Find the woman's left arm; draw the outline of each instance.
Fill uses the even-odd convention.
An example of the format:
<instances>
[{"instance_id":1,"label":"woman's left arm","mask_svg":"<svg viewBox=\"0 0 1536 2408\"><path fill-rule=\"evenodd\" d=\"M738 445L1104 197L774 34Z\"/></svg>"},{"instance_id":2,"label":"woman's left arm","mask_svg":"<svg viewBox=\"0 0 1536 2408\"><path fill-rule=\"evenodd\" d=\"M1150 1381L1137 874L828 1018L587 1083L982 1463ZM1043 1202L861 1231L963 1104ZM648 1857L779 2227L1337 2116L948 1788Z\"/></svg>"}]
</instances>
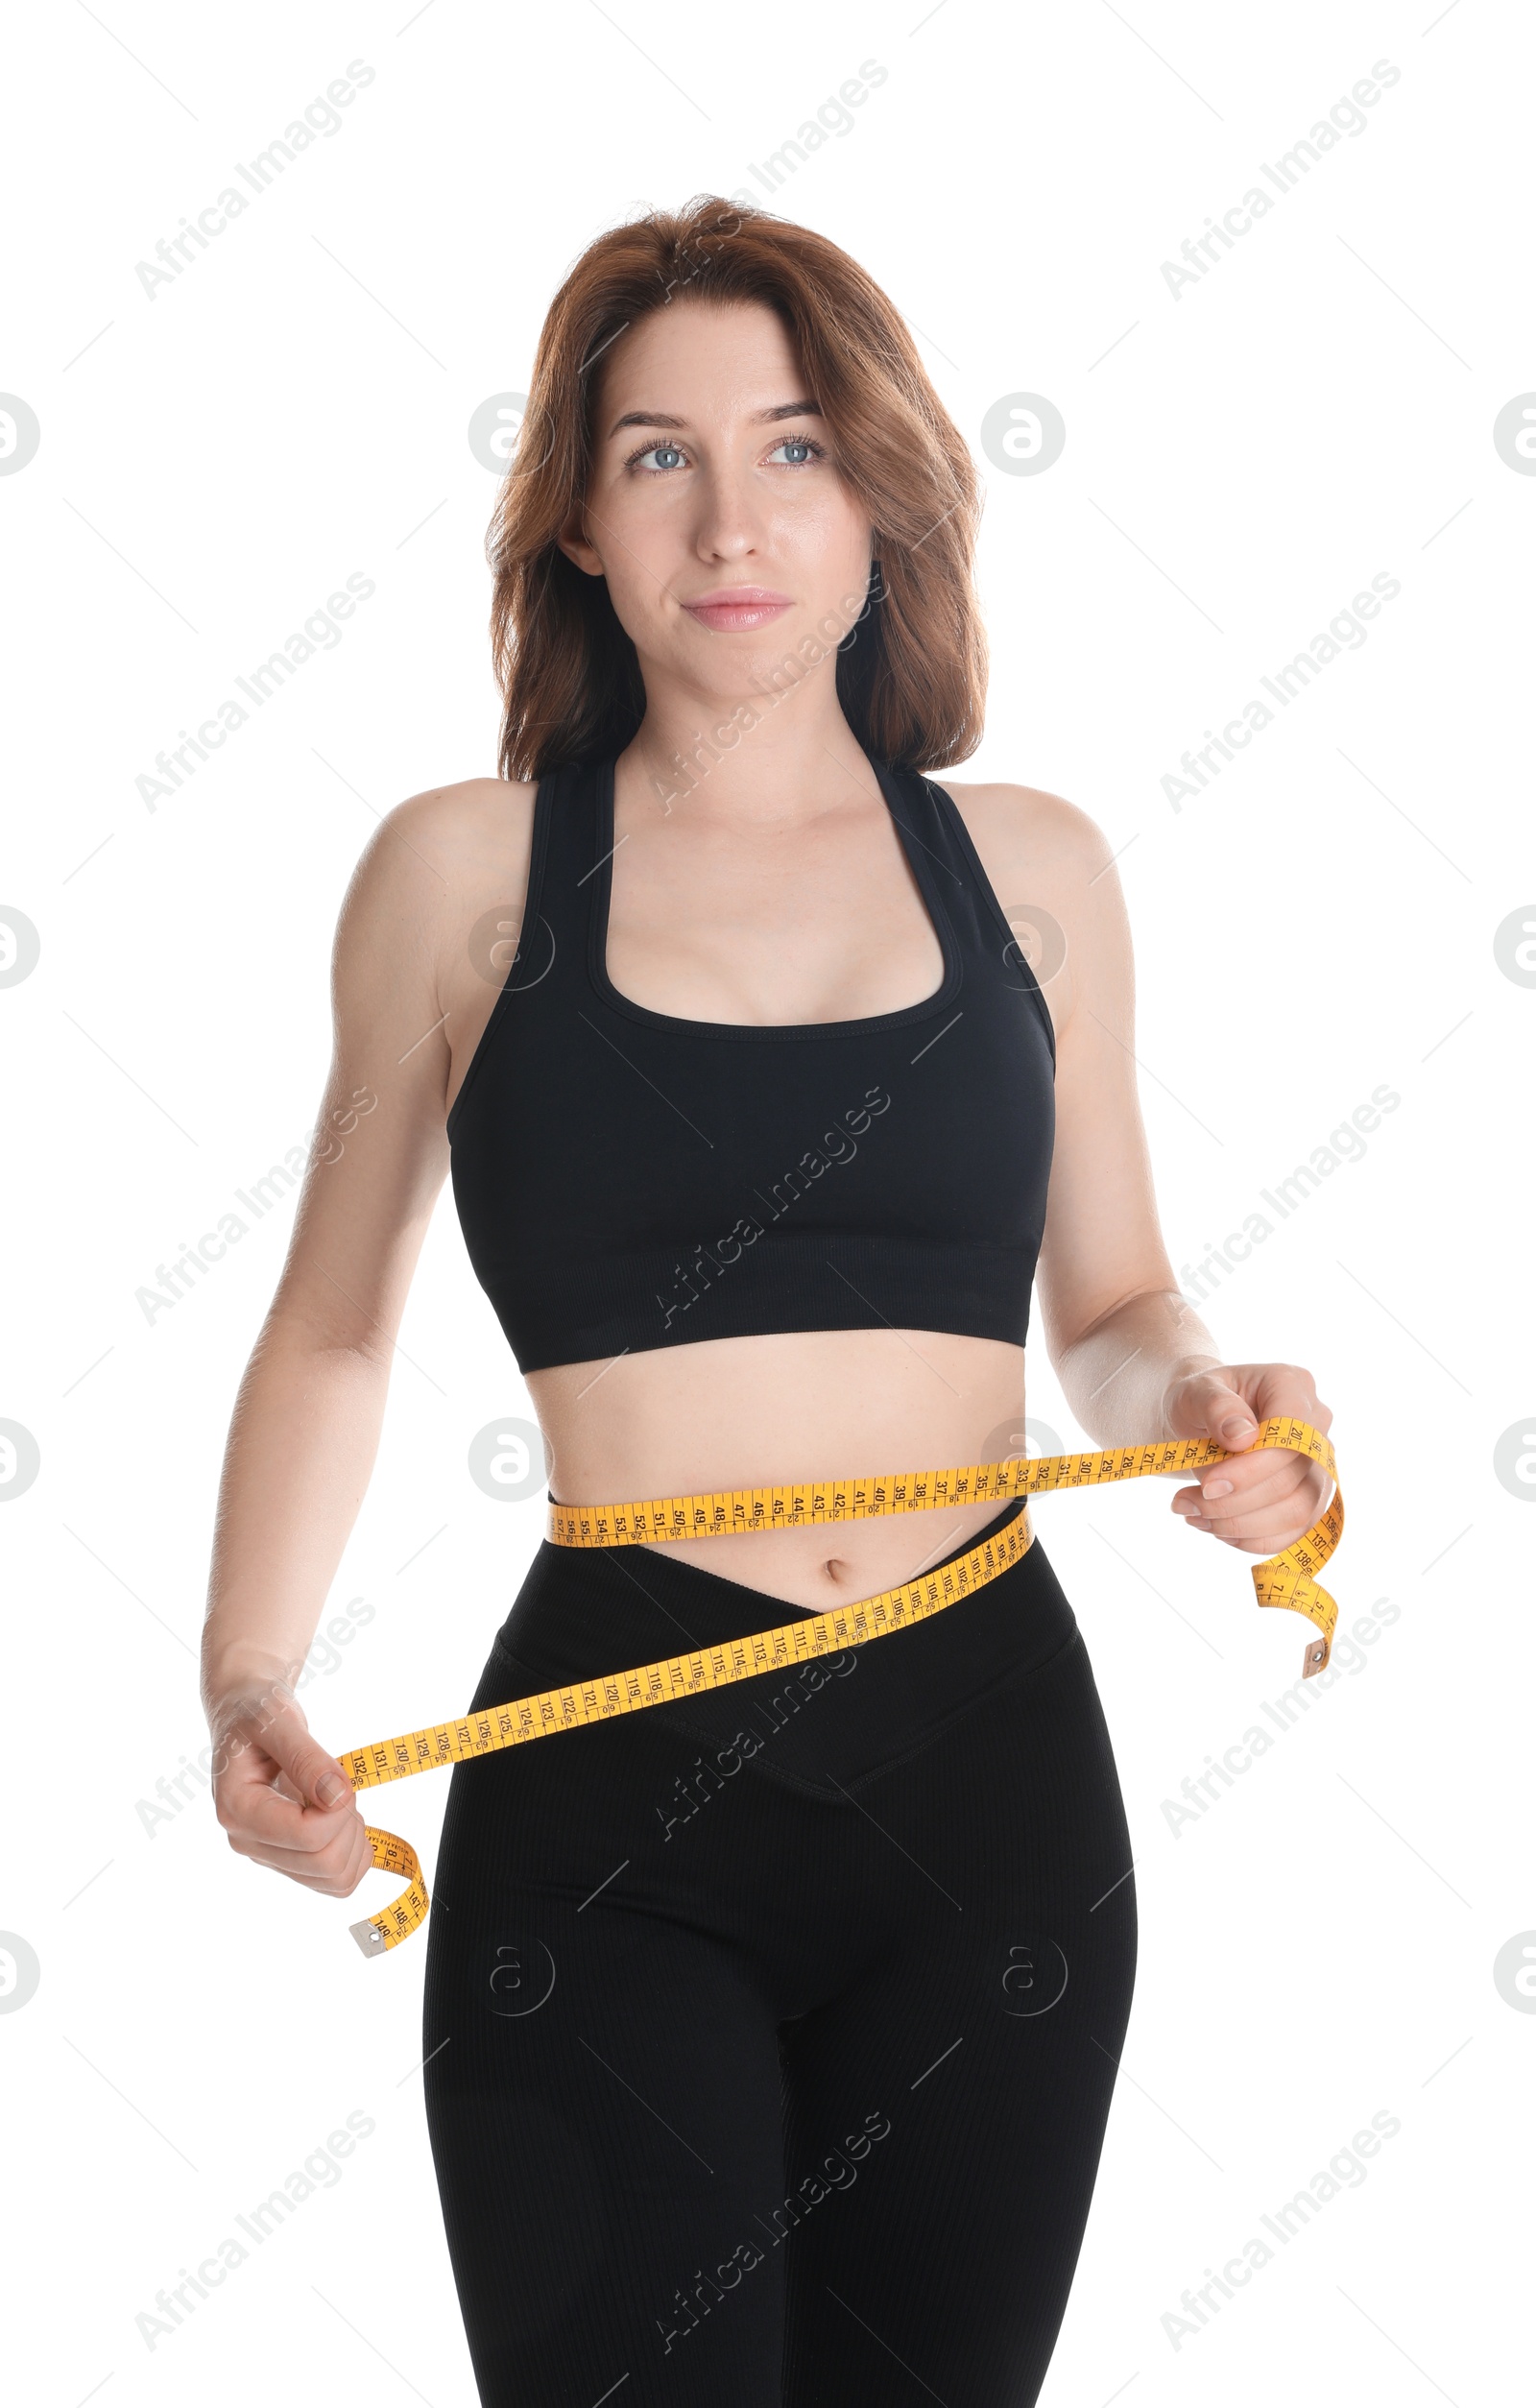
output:
<instances>
[{"instance_id":1,"label":"woman's left arm","mask_svg":"<svg viewBox=\"0 0 1536 2408\"><path fill-rule=\"evenodd\" d=\"M1232 1456L1177 1488L1170 1506L1189 1524L1254 1556L1271 1556L1316 1523L1332 1484L1324 1467L1290 1450L1248 1451L1262 1420L1289 1416L1328 1433L1332 1418L1308 1369L1286 1362L1229 1363L1221 1358L1203 1321L1180 1290L1161 1232L1137 1085L1132 943L1124 901L1109 844L1089 816L1058 796L1002 785L951 788L996 894L1042 985L1056 1035L1055 1143L1036 1288L1047 1352L1074 1415L1101 1446L1171 1438L1212 1438Z\"/></svg>"}]
</instances>

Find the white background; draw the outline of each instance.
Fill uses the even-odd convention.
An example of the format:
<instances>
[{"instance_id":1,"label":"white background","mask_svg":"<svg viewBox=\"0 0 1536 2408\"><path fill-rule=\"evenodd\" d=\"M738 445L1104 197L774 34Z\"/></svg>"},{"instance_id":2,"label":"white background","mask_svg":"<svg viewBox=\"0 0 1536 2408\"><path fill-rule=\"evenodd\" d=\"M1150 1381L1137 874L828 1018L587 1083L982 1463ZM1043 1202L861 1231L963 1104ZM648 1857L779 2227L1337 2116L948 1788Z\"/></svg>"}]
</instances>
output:
<instances>
[{"instance_id":1,"label":"white background","mask_svg":"<svg viewBox=\"0 0 1536 2408\"><path fill-rule=\"evenodd\" d=\"M1495 450L1495 415L1536 382L1528 267L1531 21L1495 0L1235 10L1183 0L733 12L498 8L479 0L228 11L77 0L13 24L5 130L8 305L0 385L37 414L37 456L0 484L9 713L4 902L41 932L38 967L0 995L8 1071L9 1325L0 1409L40 1447L38 1478L8 1502L3 1926L37 1953L37 1994L0 2021L12 2134L4 2180L11 2371L39 2404L323 2396L473 2402L432 2178L417 2067L424 1938L365 1964L345 1927L392 1893L380 1873L344 1906L232 1858L204 1794L148 1831L138 1807L204 1744L195 1664L215 1482L233 1389L278 1270L290 1211L276 1210L152 1323L134 1294L310 1128L325 1066L328 943L344 883L377 813L423 786L494 769L483 537L495 488L465 431L487 396L525 389L543 309L584 242L638 207L733 189L870 59L888 76L777 197L864 262L902 310L989 485L981 570L994 663L986 745L958 774L1054 787L1094 815L1117 851L1137 940L1143 1100L1172 1261L1192 1265L1382 1084L1402 1102L1203 1308L1228 1359L1304 1362L1332 1407L1350 1524L1330 1576L1346 1631L1383 1598L1399 1617L1264 1757L1177 1835L1163 1809L1297 1679L1306 1625L1254 1608L1247 1560L1184 1533L1162 1483L1041 1500L1036 1522L1089 1638L1135 1833L1142 1940L1137 2002L1079 2274L1044 2398L1050 2408L1314 2400L1503 2401L1519 2387L1534 2020L1495 1988L1495 1954L1536 1921L1528 1840L1526 1492L1495 1476L1496 1442L1533 1409L1525 1229L1532 991L1496 960L1495 929L1531 902L1527 684L1535 483ZM542 1500L493 1502L467 1475L469 1440L528 1405L444 1197L407 1312L378 1468L334 1591L376 1610L303 1701L333 1749L449 1714L465 1701L541 1529ZM376 2122L342 2175L152 2350L133 2321L356 2108ZM134 782L355 571L377 586L343 636L153 811ZM1383 570L1402 591L1248 750L1175 811L1161 781ZM152 300L134 271L356 59L375 79L269 192ZM1191 2338L1161 2321L1382 2108L1402 2125L1367 2171ZM1263 221L1176 299L1160 270L1382 60L1401 77ZM1016 391L1048 396L1068 431L1047 472L1007 475L981 455L984 412ZM425 1779L394 1802L431 1872L446 1781ZM1040 1346L1030 1347L1031 1415L1079 1444Z\"/></svg>"}]
</instances>

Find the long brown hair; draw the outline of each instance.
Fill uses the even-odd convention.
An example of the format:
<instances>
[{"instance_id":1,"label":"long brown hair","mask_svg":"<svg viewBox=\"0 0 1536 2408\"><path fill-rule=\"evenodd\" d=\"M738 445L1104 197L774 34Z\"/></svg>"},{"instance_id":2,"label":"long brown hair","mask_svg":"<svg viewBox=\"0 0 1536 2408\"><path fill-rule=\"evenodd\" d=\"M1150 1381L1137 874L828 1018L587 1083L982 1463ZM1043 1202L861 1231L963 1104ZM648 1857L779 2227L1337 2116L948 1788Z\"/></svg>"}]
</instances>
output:
<instances>
[{"instance_id":1,"label":"long brown hair","mask_svg":"<svg viewBox=\"0 0 1536 2408\"><path fill-rule=\"evenodd\" d=\"M761 301L778 311L836 442L840 471L870 516L878 568L864 615L835 662L838 701L860 745L875 758L922 770L954 765L973 752L981 736L988 657L972 576L981 495L970 452L936 394L899 312L872 277L827 237L763 210L705 194L676 212L654 211L598 236L579 257L552 301L541 331L516 451L498 495L486 547L495 580L491 622L495 673L504 703L498 766L503 777L536 778L558 762L616 755L635 737L646 707L637 655L613 610L605 580L586 575L559 549L558 535L579 511L590 470L594 384L608 348L624 329L682 293L717 302Z\"/></svg>"}]
</instances>

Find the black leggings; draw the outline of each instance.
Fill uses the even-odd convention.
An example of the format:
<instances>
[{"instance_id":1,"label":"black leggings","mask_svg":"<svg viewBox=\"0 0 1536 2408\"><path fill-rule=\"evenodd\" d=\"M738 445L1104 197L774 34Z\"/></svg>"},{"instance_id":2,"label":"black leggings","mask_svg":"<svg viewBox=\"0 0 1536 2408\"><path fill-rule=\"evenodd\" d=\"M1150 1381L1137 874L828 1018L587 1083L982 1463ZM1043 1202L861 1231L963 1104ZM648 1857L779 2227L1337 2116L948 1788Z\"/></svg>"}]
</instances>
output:
<instances>
[{"instance_id":1,"label":"black leggings","mask_svg":"<svg viewBox=\"0 0 1536 2408\"><path fill-rule=\"evenodd\" d=\"M843 2408L862 2400L1028 2408L1044 2380L1079 2253L1132 1993L1137 1928L1129 1841L1113 1756L1085 1645L1040 1540L971 1600L862 1649L454 1768L429 1918L424 2009L425 2105L448 2245L480 2398L490 2408ZM650 1548L578 1553L544 1542L492 1647L474 1707L767 1627L802 1610Z\"/></svg>"}]
</instances>

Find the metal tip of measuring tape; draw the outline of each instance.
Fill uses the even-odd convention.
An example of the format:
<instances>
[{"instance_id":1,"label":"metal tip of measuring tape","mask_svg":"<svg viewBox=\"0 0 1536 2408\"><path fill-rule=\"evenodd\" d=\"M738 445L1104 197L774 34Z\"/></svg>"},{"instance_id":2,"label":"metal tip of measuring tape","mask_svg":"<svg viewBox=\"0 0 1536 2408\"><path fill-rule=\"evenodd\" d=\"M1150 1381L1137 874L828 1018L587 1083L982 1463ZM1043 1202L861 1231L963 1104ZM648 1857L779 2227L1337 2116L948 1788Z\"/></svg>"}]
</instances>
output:
<instances>
[{"instance_id":1,"label":"metal tip of measuring tape","mask_svg":"<svg viewBox=\"0 0 1536 2408\"><path fill-rule=\"evenodd\" d=\"M1303 1679L1309 1677L1325 1669L1329 1660L1330 1645L1325 1637L1308 1644L1305 1653Z\"/></svg>"},{"instance_id":2,"label":"metal tip of measuring tape","mask_svg":"<svg viewBox=\"0 0 1536 2408\"><path fill-rule=\"evenodd\" d=\"M386 1953L386 1941L372 1921L366 1919L348 1926L350 1934L366 1957L372 1958Z\"/></svg>"}]
</instances>

